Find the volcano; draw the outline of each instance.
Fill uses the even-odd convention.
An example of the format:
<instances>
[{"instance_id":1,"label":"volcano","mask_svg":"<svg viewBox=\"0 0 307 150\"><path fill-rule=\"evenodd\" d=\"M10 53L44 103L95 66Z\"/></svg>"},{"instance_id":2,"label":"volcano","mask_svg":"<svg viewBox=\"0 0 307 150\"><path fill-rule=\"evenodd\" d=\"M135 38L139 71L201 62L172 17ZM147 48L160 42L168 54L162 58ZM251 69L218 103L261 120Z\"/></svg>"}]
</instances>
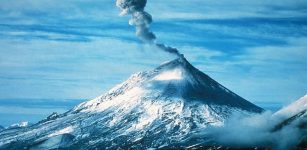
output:
<instances>
[{"instance_id":1,"label":"volcano","mask_svg":"<svg viewBox=\"0 0 307 150\"><path fill-rule=\"evenodd\" d=\"M108 92L92 100L80 104L64 114L53 114L41 121L33 125L24 128L10 129L4 130L0 132L0 149L122 149L130 149L165 148L183 146L187 147L196 143L203 143L210 142L211 139L205 137L197 138L197 133L202 130L210 126L222 126L224 122L231 114L236 113L249 114L262 112L263 109L251 103L234 93L194 67L181 55L178 59L165 63L151 71L147 71L134 74L126 81L116 86Z\"/></svg>"}]
</instances>

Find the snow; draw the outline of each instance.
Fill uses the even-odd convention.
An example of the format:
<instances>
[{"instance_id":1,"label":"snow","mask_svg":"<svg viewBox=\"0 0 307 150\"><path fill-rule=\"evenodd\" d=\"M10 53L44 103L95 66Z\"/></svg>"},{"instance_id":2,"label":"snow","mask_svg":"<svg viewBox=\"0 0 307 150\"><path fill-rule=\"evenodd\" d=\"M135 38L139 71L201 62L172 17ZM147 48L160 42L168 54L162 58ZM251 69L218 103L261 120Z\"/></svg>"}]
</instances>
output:
<instances>
[{"instance_id":1,"label":"snow","mask_svg":"<svg viewBox=\"0 0 307 150\"><path fill-rule=\"evenodd\" d=\"M274 115L276 116L288 118L293 116L305 110L307 110L307 93L306 95L302 97L296 101L287 106L288 107L283 108L275 113Z\"/></svg>"},{"instance_id":2,"label":"snow","mask_svg":"<svg viewBox=\"0 0 307 150\"><path fill-rule=\"evenodd\" d=\"M158 103L145 102L143 106L143 108L145 112L145 114L139 119L137 124L135 126L136 129L143 129L144 127L145 126L153 122L153 121L159 117L159 109L160 111L162 109L162 105Z\"/></svg>"},{"instance_id":3,"label":"snow","mask_svg":"<svg viewBox=\"0 0 307 150\"><path fill-rule=\"evenodd\" d=\"M71 126L64 128L53 133L48 135L48 137L51 137L64 134L70 133L74 131L74 128Z\"/></svg>"},{"instance_id":4,"label":"snow","mask_svg":"<svg viewBox=\"0 0 307 150\"><path fill-rule=\"evenodd\" d=\"M143 89L139 87L135 87L127 91L122 95L119 95L115 97L111 100L106 100L102 102L97 102L101 100L99 99L95 99L85 103L77 108L83 107L88 108L83 110L80 112L100 112L112 107L120 106L122 104L128 106L134 105L136 101L131 101L131 99L137 99L143 95L142 93L144 93L144 89ZM125 103L125 104L122 103L126 102Z\"/></svg>"},{"instance_id":5,"label":"snow","mask_svg":"<svg viewBox=\"0 0 307 150\"><path fill-rule=\"evenodd\" d=\"M27 122L21 122L20 125L20 127L24 127L28 126L29 123Z\"/></svg>"},{"instance_id":6,"label":"snow","mask_svg":"<svg viewBox=\"0 0 307 150\"><path fill-rule=\"evenodd\" d=\"M155 77L155 80L161 81L168 80L181 80L183 78L183 74L181 69L174 69L170 71L168 71L162 72L162 73Z\"/></svg>"},{"instance_id":7,"label":"snow","mask_svg":"<svg viewBox=\"0 0 307 150\"><path fill-rule=\"evenodd\" d=\"M25 121L22 122L13 124L8 127L11 128L20 128L27 127L29 124L29 122Z\"/></svg>"}]
</instances>

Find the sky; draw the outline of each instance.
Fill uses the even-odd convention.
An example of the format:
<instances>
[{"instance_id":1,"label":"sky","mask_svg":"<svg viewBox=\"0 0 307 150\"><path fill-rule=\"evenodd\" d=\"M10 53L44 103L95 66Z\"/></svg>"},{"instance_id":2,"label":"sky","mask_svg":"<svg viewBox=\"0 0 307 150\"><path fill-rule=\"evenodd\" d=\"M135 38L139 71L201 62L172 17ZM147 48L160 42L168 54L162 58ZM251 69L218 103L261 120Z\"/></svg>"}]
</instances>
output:
<instances>
[{"instance_id":1,"label":"sky","mask_svg":"<svg viewBox=\"0 0 307 150\"><path fill-rule=\"evenodd\" d=\"M132 74L140 71L151 70L166 61L173 60L173 56L143 44L135 35L134 27L128 25L129 16L122 17L118 15L120 11L115 5L115 0L16 0L12 1L0 0L0 99L90 99L95 98L126 79ZM307 0L259 0L255 1L237 0L221 0L217 1L209 0L148 0L146 11L152 15L154 21L150 27L157 37L157 41L179 49L193 65L239 95L252 102L274 102L287 104L307 94Z\"/></svg>"}]
</instances>

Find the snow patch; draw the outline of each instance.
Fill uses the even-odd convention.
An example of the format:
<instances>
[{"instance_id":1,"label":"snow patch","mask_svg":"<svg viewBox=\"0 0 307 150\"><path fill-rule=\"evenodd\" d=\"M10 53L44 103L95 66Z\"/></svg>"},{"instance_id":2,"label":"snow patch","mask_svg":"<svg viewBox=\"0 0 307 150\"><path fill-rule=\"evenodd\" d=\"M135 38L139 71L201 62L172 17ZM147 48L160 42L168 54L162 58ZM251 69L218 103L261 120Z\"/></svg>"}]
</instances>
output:
<instances>
[{"instance_id":1,"label":"snow patch","mask_svg":"<svg viewBox=\"0 0 307 150\"><path fill-rule=\"evenodd\" d=\"M23 128L28 126L29 124L29 122L25 121L24 122L16 123L9 126L8 128Z\"/></svg>"},{"instance_id":2,"label":"snow patch","mask_svg":"<svg viewBox=\"0 0 307 150\"><path fill-rule=\"evenodd\" d=\"M159 110L163 109L162 108L162 105L158 103L146 102L145 102L144 106L145 114L140 118L138 122L135 126L136 129L143 129L144 127L145 126L151 123L156 119L159 117Z\"/></svg>"},{"instance_id":3,"label":"snow patch","mask_svg":"<svg viewBox=\"0 0 307 150\"><path fill-rule=\"evenodd\" d=\"M167 80L181 80L183 78L182 75L182 71L179 69L173 69L175 70L167 71L163 72L154 78L154 80L162 81Z\"/></svg>"},{"instance_id":4,"label":"snow patch","mask_svg":"<svg viewBox=\"0 0 307 150\"><path fill-rule=\"evenodd\" d=\"M74 131L74 128L71 126L64 128L55 132L56 133L49 134L48 137L51 137L64 134L70 133Z\"/></svg>"},{"instance_id":5,"label":"snow patch","mask_svg":"<svg viewBox=\"0 0 307 150\"><path fill-rule=\"evenodd\" d=\"M119 95L113 99L111 100L104 101L100 103L96 102L99 101L95 99L93 100L88 102L89 104L86 103L82 106L85 107L89 107L86 109L81 111L84 112L101 112L111 107L115 107L122 106L124 101L125 103L125 105L131 107L129 106L134 106L134 104L138 101L132 101L130 100L135 100L140 98L143 95L144 91L145 90L139 87L135 87L125 92L125 94L121 95Z\"/></svg>"}]
</instances>

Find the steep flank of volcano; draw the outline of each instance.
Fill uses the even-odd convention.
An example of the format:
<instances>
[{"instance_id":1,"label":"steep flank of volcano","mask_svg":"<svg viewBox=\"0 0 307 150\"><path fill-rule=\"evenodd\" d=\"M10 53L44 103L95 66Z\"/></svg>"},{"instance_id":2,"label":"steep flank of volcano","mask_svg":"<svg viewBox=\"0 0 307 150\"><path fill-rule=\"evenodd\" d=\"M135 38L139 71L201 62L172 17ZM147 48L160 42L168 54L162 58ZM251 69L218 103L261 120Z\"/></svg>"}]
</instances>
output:
<instances>
[{"instance_id":1,"label":"steep flank of volcano","mask_svg":"<svg viewBox=\"0 0 307 150\"><path fill-rule=\"evenodd\" d=\"M236 107L247 111L256 112L260 112L264 110L244 99L228 89L217 82L204 73L192 66L183 56L159 67L154 71L161 72L173 70L180 70L182 76L181 80L184 82L183 86L177 88L181 88L182 93L181 94L184 99L191 100L196 100L211 104L225 105L227 106Z\"/></svg>"},{"instance_id":2,"label":"steep flank of volcano","mask_svg":"<svg viewBox=\"0 0 307 150\"><path fill-rule=\"evenodd\" d=\"M258 113L263 111L263 109L249 102L223 86L214 80L204 73L200 71L193 66L182 56L177 59L163 64L155 69L151 71L147 71L138 73L129 78L128 80L112 89L108 93L89 102L86 102L82 105L87 106L92 104L99 105L103 101L109 100L115 96L124 94L130 89L137 87L147 92L147 95L157 95L158 92L160 97L170 97L184 99L186 103L192 102L192 101L210 105L216 105L227 106L236 108L250 112L254 112ZM83 109L81 105L76 109Z\"/></svg>"},{"instance_id":3,"label":"steep flank of volcano","mask_svg":"<svg viewBox=\"0 0 307 150\"><path fill-rule=\"evenodd\" d=\"M153 70L138 73L133 75L123 83L116 86L108 92L92 100L82 103L66 113L58 115L52 115L34 125L19 129L11 129L0 131L0 149L105 149L139 149L156 148L187 147L191 145L209 143L213 141L208 137L198 137L197 133L211 126L223 126L224 122L234 113L249 114L262 111L263 110L230 91L194 67L182 56L179 58L164 64Z\"/></svg>"}]
</instances>

